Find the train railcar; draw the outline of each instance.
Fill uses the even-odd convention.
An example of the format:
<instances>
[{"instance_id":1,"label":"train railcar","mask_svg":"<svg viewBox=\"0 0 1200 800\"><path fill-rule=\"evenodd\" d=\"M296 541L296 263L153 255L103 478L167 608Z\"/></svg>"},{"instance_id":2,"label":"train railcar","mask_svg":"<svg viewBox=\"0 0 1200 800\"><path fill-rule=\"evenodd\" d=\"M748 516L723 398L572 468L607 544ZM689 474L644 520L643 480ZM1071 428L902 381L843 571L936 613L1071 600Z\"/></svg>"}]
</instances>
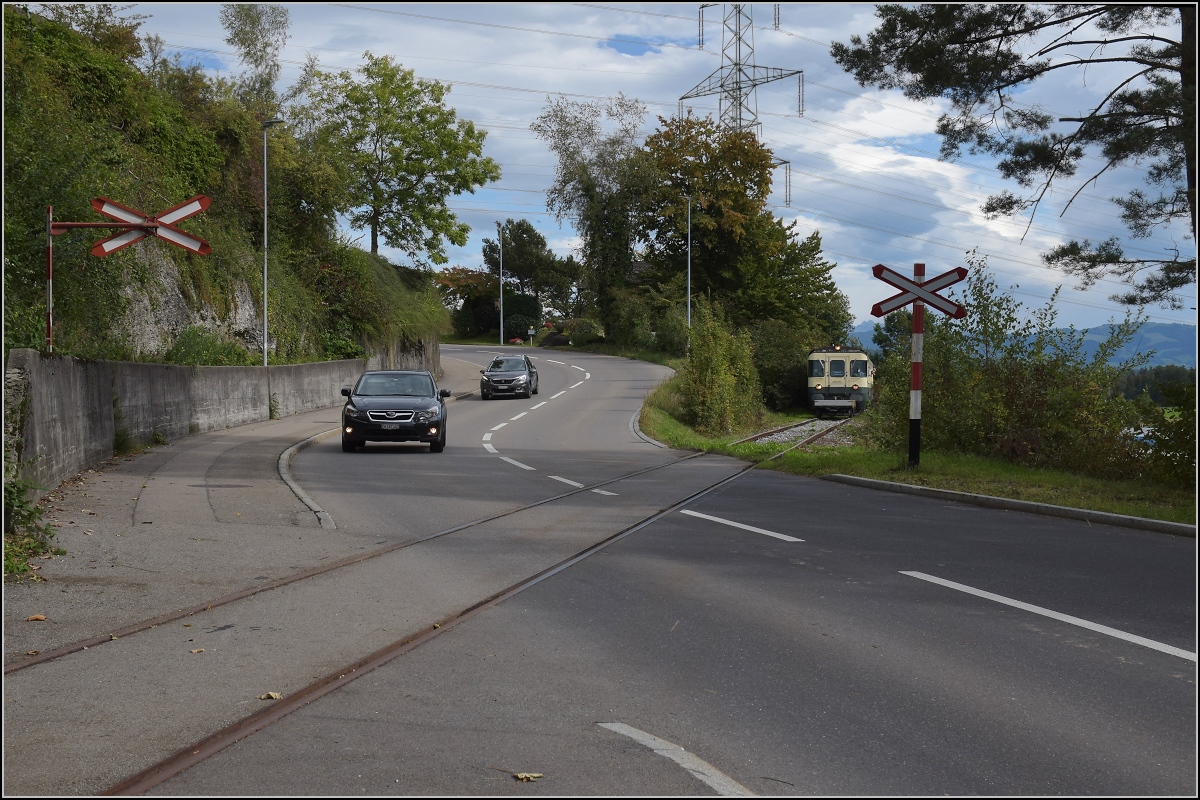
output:
<instances>
[{"instance_id":1,"label":"train railcar","mask_svg":"<svg viewBox=\"0 0 1200 800\"><path fill-rule=\"evenodd\" d=\"M854 414L864 410L871 404L875 368L865 351L835 345L828 348L818 348L811 351L808 356L807 402L811 411L818 416L836 413Z\"/></svg>"}]
</instances>

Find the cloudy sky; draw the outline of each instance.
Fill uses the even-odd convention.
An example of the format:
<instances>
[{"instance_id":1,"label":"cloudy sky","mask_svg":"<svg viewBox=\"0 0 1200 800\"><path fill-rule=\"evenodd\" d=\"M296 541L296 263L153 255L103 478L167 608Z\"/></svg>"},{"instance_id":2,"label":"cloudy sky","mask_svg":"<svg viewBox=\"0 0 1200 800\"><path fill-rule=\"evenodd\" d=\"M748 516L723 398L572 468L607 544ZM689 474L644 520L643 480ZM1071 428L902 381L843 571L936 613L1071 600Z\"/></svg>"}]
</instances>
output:
<instances>
[{"instance_id":1,"label":"cloudy sky","mask_svg":"<svg viewBox=\"0 0 1200 800\"><path fill-rule=\"evenodd\" d=\"M1064 214L1064 207L1078 181L1052 194L1033 221L986 221L978 209L988 195L1009 187L987 159L970 155L952 163L937 160L940 140L933 132L941 107L858 86L829 56L829 44L874 28L874 4L781 4L777 29L774 4L752 5L754 64L803 72L803 115L798 77L759 86L755 95L763 140L790 168L790 205L785 167L776 168L772 201L775 213L805 234L819 231L838 286L848 295L857 322L870 319L870 306L895 291L870 275L877 262L909 275L914 262L924 262L931 276L960 265L965 251L985 253L998 283L1031 308L1042 306L1055 286L1064 285L1058 304L1060 323L1090 328L1124 316L1124 308L1107 300L1121 285L1103 281L1087 291L1042 265L1039 254L1071 237L1098 241L1123 232L1109 198L1142 181L1132 169L1110 172L1086 187ZM553 179L555 158L528 128L553 94L583 101L625 94L649 106L645 134L679 110L679 98L721 67L723 5L703 9L703 50L698 45L700 7L696 4L285 4L292 20L279 88L293 84L308 53L316 55L324 69L356 69L365 51L393 57L420 76L452 85L449 104L488 133L483 151L503 167L500 182L450 200L450 207L473 229L467 246L449 249L450 264L480 268L482 237L494 238L496 220L524 218L537 227L560 256L569 254L578 241L568 222L561 225L545 210L545 191ZM158 35L187 62L230 77L241 70L237 56L225 42L217 4L137 4L130 12L150 15L140 30ZM1096 69L1052 85L1038 85L1018 98L1071 116L1086 112L1112 83ZM1127 252L1145 257L1175 248L1194 256L1196 246L1184 225L1128 244ZM1186 310L1146 309L1151 321L1196 324L1196 290L1186 291ZM719 115L719 97L707 96L686 101L697 115ZM1101 165L1093 158L1079 172L1086 177Z\"/></svg>"}]
</instances>

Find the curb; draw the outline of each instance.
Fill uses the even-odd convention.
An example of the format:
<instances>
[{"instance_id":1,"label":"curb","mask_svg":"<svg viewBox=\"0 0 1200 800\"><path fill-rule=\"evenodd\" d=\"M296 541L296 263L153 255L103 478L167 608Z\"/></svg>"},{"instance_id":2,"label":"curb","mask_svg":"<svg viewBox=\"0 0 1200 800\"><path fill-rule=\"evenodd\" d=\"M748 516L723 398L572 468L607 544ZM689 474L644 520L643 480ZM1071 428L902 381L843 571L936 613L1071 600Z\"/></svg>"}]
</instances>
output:
<instances>
[{"instance_id":1,"label":"curb","mask_svg":"<svg viewBox=\"0 0 1200 800\"><path fill-rule=\"evenodd\" d=\"M298 498L315 513L323 529L330 530L337 529L331 516L312 500L306 493L291 477L289 467L291 457L308 446L339 432L339 427L309 437L285 450L280 456L278 462L278 469L280 476Z\"/></svg>"},{"instance_id":2,"label":"curb","mask_svg":"<svg viewBox=\"0 0 1200 800\"><path fill-rule=\"evenodd\" d=\"M1125 515L1066 507L1042 503L981 495L837 474L819 476L824 480L873 489L944 499L998 509L1018 511L1152 531L1193 538L1197 538L1197 526Z\"/></svg>"},{"instance_id":3,"label":"curb","mask_svg":"<svg viewBox=\"0 0 1200 800\"><path fill-rule=\"evenodd\" d=\"M646 442L660 448L668 448L668 445L662 443L655 440L644 434L640 428L639 421L640 416L643 406L640 405L633 415L630 420L629 427L630 431L636 436Z\"/></svg>"}]
</instances>

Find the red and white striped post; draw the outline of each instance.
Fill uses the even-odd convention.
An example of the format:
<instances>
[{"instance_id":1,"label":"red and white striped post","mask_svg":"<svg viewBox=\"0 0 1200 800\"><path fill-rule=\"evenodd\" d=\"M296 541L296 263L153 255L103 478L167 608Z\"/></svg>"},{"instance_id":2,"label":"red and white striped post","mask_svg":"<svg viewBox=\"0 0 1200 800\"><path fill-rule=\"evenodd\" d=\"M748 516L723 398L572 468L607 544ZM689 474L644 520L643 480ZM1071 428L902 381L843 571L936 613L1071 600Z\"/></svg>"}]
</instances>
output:
<instances>
[{"instance_id":1,"label":"red and white striped post","mask_svg":"<svg viewBox=\"0 0 1200 800\"><path fill-rule=\"evenodd\" d=\"M922 374L924 322L924 302L918 298L913 302L912 323L912 348L910 390L909 435L909 466L918 466L920 457ZM925 263L914 263L914 283L918 285L924 284L925 272Z\"/></svg>"},{"instance_id":2,"label":"red and white striped post","mask_svg":"<svg viewBox=\"0 0 1200 800\"><path fill-rule=\"evenodd\" d=\"M52 262L53 210L52 206L47 206L46 237L46 275L47 289L46 312L46 353L53 353L53 341L52 337L53 327L53 317Z\"/></svg>"}]
</instances>

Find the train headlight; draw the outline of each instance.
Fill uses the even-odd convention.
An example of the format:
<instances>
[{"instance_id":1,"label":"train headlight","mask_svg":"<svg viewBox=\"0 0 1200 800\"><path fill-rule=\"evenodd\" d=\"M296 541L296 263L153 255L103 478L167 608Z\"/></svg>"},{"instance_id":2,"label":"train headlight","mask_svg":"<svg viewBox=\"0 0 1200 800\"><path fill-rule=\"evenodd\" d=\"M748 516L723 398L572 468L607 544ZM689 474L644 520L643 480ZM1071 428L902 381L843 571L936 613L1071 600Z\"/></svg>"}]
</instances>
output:
<instances>
[{"instance_id":1,"label":"train headlight","mask_svg":"<svg viewBox=\"0 0 1200 800\"><path fill-rule=\"evenodd\" d=\"M817 383L814 388L818 391L821 391L823 387L821 383Z\"/></svg>"},{"instance_id":2,"label":"train headlight","mask_svg":"<svg viewBox=\"0 0 1200 800\"><path fill-rule=\"evenodd\" d=\"M854 384L852 387L852 389L856 391L860 388L858 384Z\"/></svg>"}]
</instances>

